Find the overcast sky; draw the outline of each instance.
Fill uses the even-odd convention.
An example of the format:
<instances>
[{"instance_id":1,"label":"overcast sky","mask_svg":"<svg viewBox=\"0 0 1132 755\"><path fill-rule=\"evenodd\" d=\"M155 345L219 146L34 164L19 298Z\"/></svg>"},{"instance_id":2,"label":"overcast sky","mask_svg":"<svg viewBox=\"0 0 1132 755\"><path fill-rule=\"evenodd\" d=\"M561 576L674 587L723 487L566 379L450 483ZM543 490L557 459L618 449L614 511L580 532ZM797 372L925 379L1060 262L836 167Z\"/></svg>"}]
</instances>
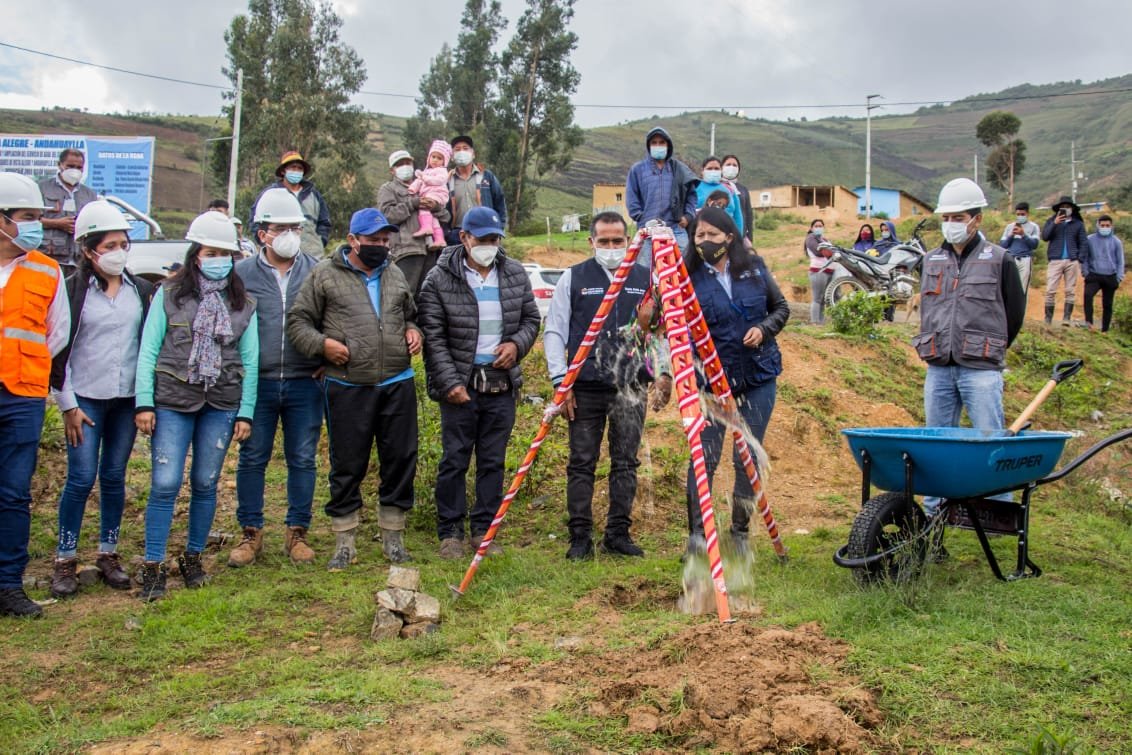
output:
<instances>
[{"instance_id":1,"label":"overcast sky","mask_svg":"<svg viewBox=\"0 0 1132 755\"><path fill-rule=\"evenodd\" d=\"M578 123L587 127L703 107L744 108L747 115L777 118L842 114L863 116L863 109L759 109L768 106L862 103L868 94L882 94L888 102L954 99L1025 83L1038 84L1077 79L1087 82L1132 73L1132 59L1125 33L1132 27L1132 1L1099 0L963 3L911 0L578 0L572 28L580 37L573 62L582 77L575 99ZM0 30L0 42L90 62L215 85L225 85L223 33L234 15L247 8L240 2L165 0L54 0L7 9ZM0 107L37 109L43 106L80 107L99 112L219 113L219 91L125 75L0 47ZM455 42L464 0L334 0L343 21L343 37L365 60L369 77L364 91L412 95L442 41ZM416 109L412 98L359 94L354 102L372 111L408 116ZM513 28L526 3L522 0L503 0L504 13ZM600 105L635 105L633 109L594 107ZM913 107L890 107L887 112L906 112Z\"/></svg>"}]
</instances>

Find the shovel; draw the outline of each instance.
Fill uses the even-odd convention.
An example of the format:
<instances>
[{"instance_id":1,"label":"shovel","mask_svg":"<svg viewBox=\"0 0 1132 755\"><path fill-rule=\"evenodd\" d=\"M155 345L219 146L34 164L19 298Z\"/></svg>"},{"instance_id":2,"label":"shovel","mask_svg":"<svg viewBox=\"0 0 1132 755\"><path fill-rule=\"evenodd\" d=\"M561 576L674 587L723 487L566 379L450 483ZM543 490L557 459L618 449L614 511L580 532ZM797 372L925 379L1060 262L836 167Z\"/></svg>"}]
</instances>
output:
<instances>
[{"instance_id":1,"label":"shovel","mask_svg":"<svg viewBox=\"0 0 1132 755\"><path fill-rule=\"evenodd\" d=\"M1028 422L1031 416L1040 406L1059 383L1077 373L1084 365L1084 359L1062 360L1054 366L1050 380L1049 380L1009 428L1007 432L1008 435L1016 435Z\"/></svg>"}]
</instances>

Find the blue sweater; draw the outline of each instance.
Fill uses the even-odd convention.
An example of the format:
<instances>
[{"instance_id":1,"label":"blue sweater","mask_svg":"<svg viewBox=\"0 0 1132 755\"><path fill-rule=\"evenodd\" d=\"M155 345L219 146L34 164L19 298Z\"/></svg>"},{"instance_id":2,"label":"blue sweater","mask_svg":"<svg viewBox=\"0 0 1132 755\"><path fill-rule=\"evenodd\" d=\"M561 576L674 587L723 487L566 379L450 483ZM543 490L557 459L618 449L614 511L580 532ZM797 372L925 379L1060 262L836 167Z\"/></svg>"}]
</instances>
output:
<instances>
[{"instance_id":1,"label":"blue sweater","mask_svg":"<svg viewBox=\"0 0 1132 755\"><path fill-rule=\"evenodd\" d=\"M1118 281L1122 281L1125 270L1125 262L1122 242L1113 235L1106 237L1096 233L1087 236L1088 246L1088 251L1080 260L1082 275L1087 276L1091 273L1104 276L1115 275Z\"/></svg>"},{"instance_id":2,"label":"blue sweater","mask_svg":"<svg viewBox=\"0 0 1132 755\"><path fill-rule=\"evenodd\" d=\"M745 233L741 202L737 194L723 183L708 183L701 179L696 188L696 209L702 208L710 195L717 191L725 191L729 196L729 202L726 209L728 214L734 221L741 235Z\"/></svg>"}]
</instances>

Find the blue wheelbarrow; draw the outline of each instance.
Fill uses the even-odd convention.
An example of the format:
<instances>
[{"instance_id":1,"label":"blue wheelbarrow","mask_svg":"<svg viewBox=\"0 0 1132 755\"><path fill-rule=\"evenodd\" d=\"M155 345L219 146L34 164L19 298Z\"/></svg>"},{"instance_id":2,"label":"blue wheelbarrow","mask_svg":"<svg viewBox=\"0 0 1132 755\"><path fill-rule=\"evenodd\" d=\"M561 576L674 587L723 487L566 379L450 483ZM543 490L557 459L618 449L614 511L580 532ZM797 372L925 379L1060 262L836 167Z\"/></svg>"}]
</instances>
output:
<instances>
[{"instance_id":1,"label":"blue wheelbarrow","mask_svg":"<svg viewBox=\"0 0 1132 755\"><path fill-rule=\"evenodd\" d=\"M983 431L972 428L854 428L842 430L862 472L862 508L853 522L848 543L833 555L835 564L850 569L861 586L886 581L901 582L917 577L928 558L938 560L943 553L942 538L944 526L975 531L993 574L1000 580L1009 581L1040 576L1042 570L1030 560L1028 535L1031 497L1036 487L1062 479L1104 448L1132 437L1132 428L1102 440L1057 471L1053 471L1071 433L1023 430L1032 414L1058 383L1076 373L1084 365L1080 359L1057 363L1050 381L1008 430ZM988 541L991 535L1017 537L1017 563L1014 571L1005 575ZM929 517L913 498L917 495L943 498L934 516ZM1020 504L1005 495L1021 492ZM872 495L872 485L889 492Z\"/></svg>"}]
</instances>

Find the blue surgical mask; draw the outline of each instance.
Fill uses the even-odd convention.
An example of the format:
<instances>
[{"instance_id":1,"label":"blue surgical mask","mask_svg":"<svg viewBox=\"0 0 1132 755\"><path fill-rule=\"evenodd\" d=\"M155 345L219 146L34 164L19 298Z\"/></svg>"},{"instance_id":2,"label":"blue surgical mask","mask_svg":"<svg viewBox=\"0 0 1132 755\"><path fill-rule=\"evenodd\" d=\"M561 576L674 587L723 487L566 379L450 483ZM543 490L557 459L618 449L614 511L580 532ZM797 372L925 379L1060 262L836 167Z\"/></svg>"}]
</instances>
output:
<instances>
[{"instance_id":1,"label":"blue surgical mask","mask_svg":"<svg viewBox=\"0 0 1132 755\"><path fill-rule=\"evenodd\" d=\"M649 147L650 156L655 160L659 161L667 159L669 149L667 145L657 145Z\"/></svg>"},{"instance_id":2,"label":"blue surgical mask","mask_svg":"<svg viewBox=\"0 0 1132 755\"><path fill-rule=\"evenodd\" d=\"M703 182L710 184L718 184L722 177L722 171L719 169L713 169L707 170L706 168L703 172Z\"/></svg>"},{"instance_id":3,"label":"blue surgical mask","mask_svg":"<svg viewBox=\"0 0 1132 755\"><path fill-rule=\"evenodd\" d=\"M38 221L16 221L17 235L13 237L1 231L6 236L17 246L24 251L31 251L40 247L43 241L44 233L42 222Z\"/></svg>"},{"instance_id":4,"label":"blue surgical mask","mask_svg":"<svg viewBox=\"0 0 1132 755\"><path fill-rule=\"evenodd\" d=\"M302 182L305 174L301 171L286 171L284 175L287 182L294 185Z\"/></svg>"},{"instance_id":5,"label":"blue surgical mask","mask_svg":"<svg viewBox=\"0 0 1132 755\"><path fill-rule=\"evenodd\" d=\"M1098 227L1098 233L1102 236L1106 237L1111 235L1113 230L1112 227Z\"/></svg>"},{"instance_id":6,"label":"blue surgical mask","mask_svg":"<svg viewBox=\"0 0 1132 755\"><path fill-rule=\"evenodd\" d=\"M230 256L200 259L200 269L205 278L215 281L221 280L227 277L232 270L233 264L233 259Z\"/></svg>"},{"instance_id":7,"label":"blue surgical mask","mask_svg":"<svg viewBox=\"0 0 1132 755\"><path fill-rule=\"evenodd\" d=\"M824 232L824 227L819 226L812 228L812 234L818 237L823 236Z\"/></svg>"},{"instance_id":8,"label":"blue surgical mask","mask_svg":"<svg viewBox=\"0 0 1132 755\"><path fill-rule=\"evenodd\" d=\"M1024 215L1016 215L1016 221L1018 225L1025 225L1028 221L1028 216Z\"/></svg>"}]
</instances>

